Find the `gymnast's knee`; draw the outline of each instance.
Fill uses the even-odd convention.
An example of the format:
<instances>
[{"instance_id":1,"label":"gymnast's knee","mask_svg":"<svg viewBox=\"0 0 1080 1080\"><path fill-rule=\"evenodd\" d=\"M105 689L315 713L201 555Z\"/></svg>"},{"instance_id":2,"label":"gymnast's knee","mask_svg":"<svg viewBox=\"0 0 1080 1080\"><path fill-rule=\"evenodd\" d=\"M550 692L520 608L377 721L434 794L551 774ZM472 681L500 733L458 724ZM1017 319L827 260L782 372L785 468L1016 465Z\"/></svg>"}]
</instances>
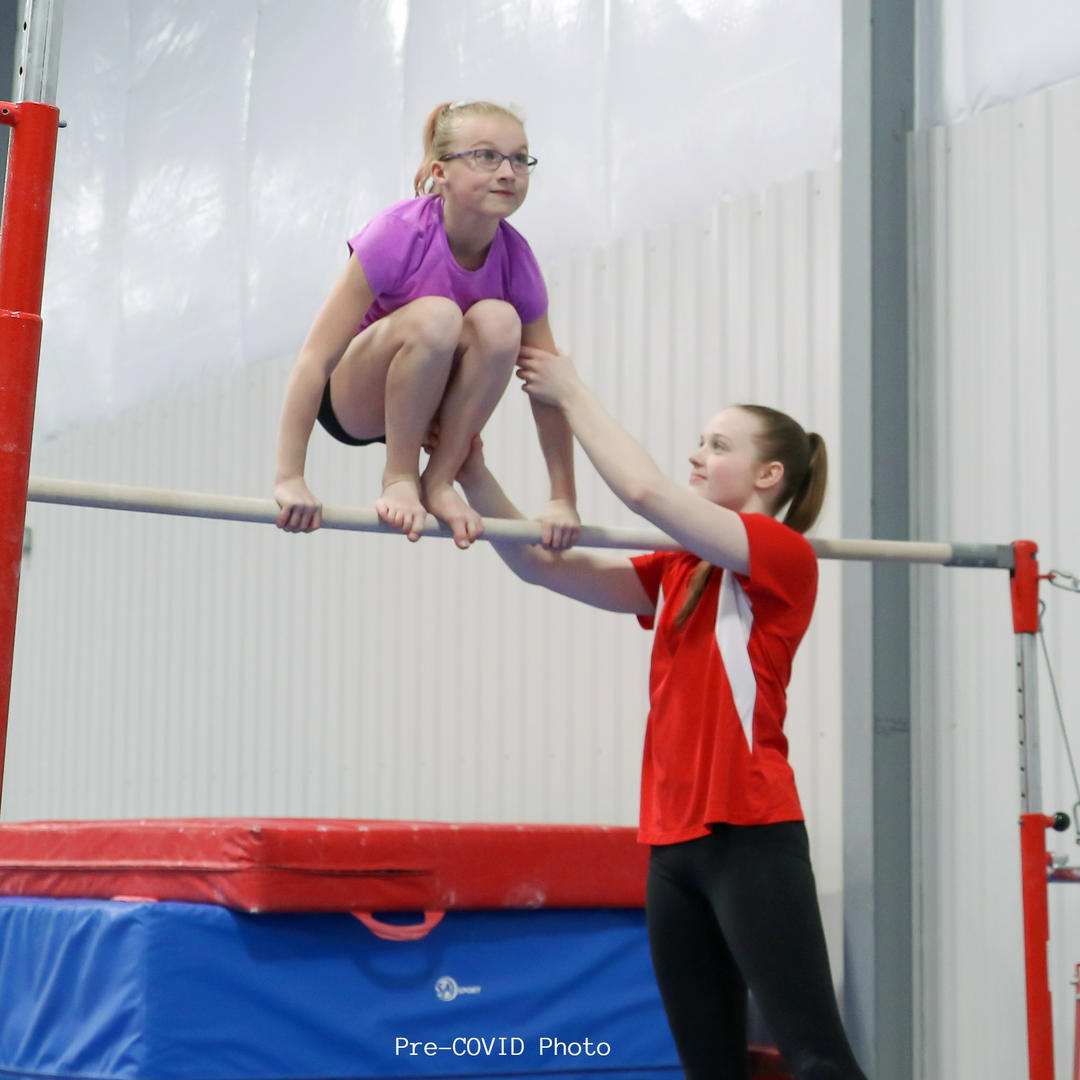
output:
<instances>
[{"instance_id":1,"label":"gymnast's knee","mask_svg":"<svg viewBox=\"0 0 1080 1080\"><path fill-rule=\"evenodd\" d=\"M488 299L479 301L471 306L464 314L464 333L473 339L484 353L511 353L515 358L521 343L522 320L512 305L502 300Z\"/></svg>"},{"instance_id":2,"label":"gymnast's knee","mask_svg":"<svg viewBox=\"0 0 1080 1080\"><path fill-rule=\"evenodd\" d=\"M399 316L398 331L406 344L417 346L435 352L452 353L461 338L464 318L461 310L454 301L441 297L422 297L412 301L393 314Z\"/></svg>"}]
</instances>

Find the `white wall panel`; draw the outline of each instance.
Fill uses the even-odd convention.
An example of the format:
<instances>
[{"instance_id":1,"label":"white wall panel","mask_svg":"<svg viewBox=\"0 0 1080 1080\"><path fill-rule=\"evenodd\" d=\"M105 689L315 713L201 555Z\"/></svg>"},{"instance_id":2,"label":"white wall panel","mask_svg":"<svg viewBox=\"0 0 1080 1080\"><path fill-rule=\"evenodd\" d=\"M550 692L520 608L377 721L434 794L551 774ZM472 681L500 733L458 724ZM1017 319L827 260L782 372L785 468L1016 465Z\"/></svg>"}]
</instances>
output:
<instances>
[{"instance_id":1,"label":"white wall panel","mask_svg":"<svg viewBox=\"0 0 1080 1080\"><path fill-rule=\"evenodd\" d=\"M919 47L919 127L955 122L1002 103L1017 100L1033 92L1080 75L1080 10L1073 0L1045 0L1033 5L1014 0L922 0L917 4Z\"/></svg>"},{"instance_id":2,"label":"white wall panel","mask_svg":"<svg viewBox=\"0 0 1080 1080\"><path fill-rule=\"evenodd\" d=\"M411 545L391 537L331 532L292 537L269 527L30 505L33 545L23 575L3 812L8 819L263 814L503 821L634 823L651 638L633 619L597 612L519 584L484 543L465 553L436 538ZM832 450L834 493L840 465L837 326L839 174L834 169L618 242L548 269L554 332L606 403L680 481L707 416L727 402L758 399L785 408L824 435ZM32 469L40 474L242 494L269 492L281 398L291 357L126 413L114 422L37 444ZM817 617L796 664L788 729L811 830L831 937L839 943L841 883L839 573L825 564ZM545 478L527 401L514 381L485 433L487 459L520 505L537 511L546 499ZM382 449L349 450L318 431L312 437L307 478L326 502L371 505L378 490ZM586 521L617 525L635 521L579 455L580 508ZM837 534L840 508L834 498L818 531Z\"/></svg>"},{"instance_id":3,"label":"white wall panel","mask_svg":"<svg viewBox=\"0 0 1080 1080\"><path fill-rule=\"evenodd\" d=\"M913 143L917 315L915 357L915 517L920 536L1005 542L1026 537L1039 542L1041 567L1080 567L1080 523L1071 475L1080 444L1072 407L1078 388L1080 242L1080 82L1071 82L951 127L922 132ZM1018 842L1019 784L1011 613L1006 579L995 572L926 570L917 571L916 643L919 715L915 770L919 777L919 840L924 1076L966 1078L1027 1075ZM1073 992L1067 981L1080 957L1080 887L1051 887L1051 986L1055 998L1057 1075L1067 1075L1072 1064ZM1074 745L1080 741L1076 720L1079 685L1070 659L1080 647L1080 597L1044 587L1047 636ZM1044 668L1040 678L1045 811L1071 810L1076 798ZM1051 847L1080 861L1075 834L1050 834Z\"/></svg>"}]
</instances>

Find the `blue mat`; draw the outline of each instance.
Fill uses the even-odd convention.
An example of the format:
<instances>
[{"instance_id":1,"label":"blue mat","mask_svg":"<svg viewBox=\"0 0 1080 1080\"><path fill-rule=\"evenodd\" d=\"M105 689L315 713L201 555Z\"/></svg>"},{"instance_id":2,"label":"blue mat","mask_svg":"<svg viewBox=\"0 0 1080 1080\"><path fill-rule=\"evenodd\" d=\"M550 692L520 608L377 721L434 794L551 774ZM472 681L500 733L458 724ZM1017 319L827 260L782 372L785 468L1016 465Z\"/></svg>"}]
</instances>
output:
<instances>
[{"instance_id":1,"label":"blue mat","mask_svg":"<svg viewBox=\"0 0 1080 1080\"><path fill-rule=\"evenodd\" d=\"M203 904L0 898L0 1076L94 1080L319 1080L391 1077L660 1077L681 1075L652 976L642 912L622 910L453 911L419 942L384 942L348 914L251 915Z\"/></svg>"}]
</instances>

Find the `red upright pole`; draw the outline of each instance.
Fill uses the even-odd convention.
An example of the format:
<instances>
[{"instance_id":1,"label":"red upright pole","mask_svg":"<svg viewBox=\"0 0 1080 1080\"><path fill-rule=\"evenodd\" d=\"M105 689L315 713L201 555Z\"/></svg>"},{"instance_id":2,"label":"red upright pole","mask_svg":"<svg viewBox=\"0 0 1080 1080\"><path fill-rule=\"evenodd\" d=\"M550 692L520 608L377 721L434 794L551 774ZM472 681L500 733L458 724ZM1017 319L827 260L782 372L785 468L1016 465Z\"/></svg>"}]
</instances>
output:
<instances>
[{"instance_id":1,"label":"red upright pole","mask_svg":"<svg viewBox=\"0 0 1080 1080\"><path fill-rule=\"evenodd\" d=\"M0 796L2 790L17 606L41 330L41 304L59 114L55 106L31 102L15 104L0 102L0 122L12 127L0 238Z\"/></svg>"},{"instance_id":2,"label":"red upright pole","mask_svg":"<svg viewBox=\"0 0 1080 1080\"><path fill-rule=\"evenodd\" d=\"M1054 1080L1054 1064L1052 1017L1052 1000L1049 982L1048 958L1049 926L1047 883L1049 859L1046 842L1046 830L1054 825L1054 818L1042 814L1032 813L1021 816L1021 852L1028 1029L1029 1069L1031 1080Z\"/></svg>"},{"instance_id":3,"label":"red upright pole","mask_svg":"<svg viewBox=\"0 0 1080 1080\"><path fill-rule=\"evenodd\" d=\"M1049 936L1046 830L1054 826L1055 819L1041 812L1041 792L1034 641L1039 629L1037 544L1030 541L1014 542L1014 566L1011 577L1012 612L1017 644L1021 756L1021 859L1029 1065L1029 1080L1054 1080L1052 1008L1047 955Z\"/></svg>"},{"instance_id":4,"label":"red upright pole","mask_svg":"<svg viewBox=\"0 0 1080 1080\"><path fill-rule=\"evenodd\" d=\"M1072 1080L1080 1080L1080 963L1078 963L1076 980L1073 985L1077 988L1077 1022L1076 1031L1072 1032Z\"/></svg>"}]
</instances>

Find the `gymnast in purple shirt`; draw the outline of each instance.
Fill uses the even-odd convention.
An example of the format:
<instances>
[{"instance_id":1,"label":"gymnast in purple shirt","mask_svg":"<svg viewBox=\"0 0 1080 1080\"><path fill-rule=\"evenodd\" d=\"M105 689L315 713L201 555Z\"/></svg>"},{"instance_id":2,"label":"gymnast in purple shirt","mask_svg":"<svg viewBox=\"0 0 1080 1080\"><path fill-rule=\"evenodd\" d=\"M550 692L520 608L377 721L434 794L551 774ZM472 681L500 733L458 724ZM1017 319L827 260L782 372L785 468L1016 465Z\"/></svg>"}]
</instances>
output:
<instances>
[{"instance_id":1,"label":"gymnast in purple shirt","mask_svg":"<svg viewBox=\"0 0 1080 1080\"><path fill-rule=\"evenodd\" d=\"M288 531L311 531L321 525L321 505L304 480L306 449L316 419L336 439L353 446L386 441L386 464L377 510L381 518L417 541L429 511L451 526L457 546L466 548L482 533L482 519L459 495L453 483L472 443L502 395L523 345L556 352L547 317L547 291L535 257L523 237L505 221L524 201L533 165L521 121L505 108L485 102L437 106L424 126L425 157L415 179L416 198L391 205L349 241L350 257L313 324L289 379L282 414L274 495L281 509L277 525ZM579 533L570 429L559 410L534 402L533 412L551 483L551 499L540 517L544 543L553 548L571 547ZM422 476L418 465L422 446L430 455Z\"/></svg>"}]
</instances>

